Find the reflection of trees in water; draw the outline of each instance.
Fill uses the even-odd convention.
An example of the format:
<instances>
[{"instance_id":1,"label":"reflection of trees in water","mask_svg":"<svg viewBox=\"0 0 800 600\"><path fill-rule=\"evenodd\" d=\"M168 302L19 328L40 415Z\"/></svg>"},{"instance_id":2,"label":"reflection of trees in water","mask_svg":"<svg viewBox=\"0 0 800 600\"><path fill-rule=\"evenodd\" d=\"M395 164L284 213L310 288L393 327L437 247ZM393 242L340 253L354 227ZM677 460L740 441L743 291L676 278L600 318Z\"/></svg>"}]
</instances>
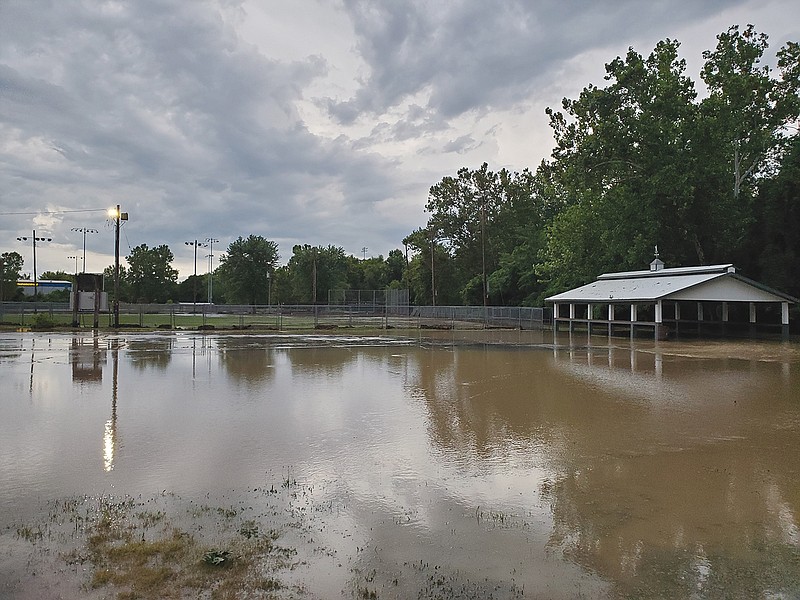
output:
<instances>
[{"instance_id":1,"label":"reflection of trees in water","mask_svg":"<svg viewBox=\"0 0 800 600\"><path fill-rule=\"evenodd\" d=\"M314 346L299 348L289 348L281 351L290 360L293 374L320 376L328 378L340 378L345 371L346 367L356 362L363 348L347 348L327 346Z\"/></svg>"},{"instance_id":2,"label":"reflection of trees in water","mask_svg":"<svg viewBox=\"0 0 800 600\"><path fill-rule=\"evenodd\" d=\"M274 374L274 349L272 343L265 339L253 338L229 338L221 337L216 340L220 359L220 363L224 368L227 374L233 379L250 383L258 383L272 378Z\"/></svg>"},{"instance_id":3,"label":"reflection of trees in water","mask_svg":"<svg viewBox=\"0 0 800 600\"><path fill-rule=\"evenodd\" d=\"M466 462L480 463L513 451L540 454L554 473L541 492L550 503L555 523L550 544L564 555L615 583L624 596L673 597L724 595L725 590L742 590L741 598L763 596L769 589L800 593L800 495L796 484L800 469L786 449L800 447L795 394L798 387L796 364L789 369L777 364L725 359L714 363L648 355L604 355L592 350L574 358L538 352L466 349L422 352L409 384L428 406L432 443Z\"/></svg>"},{"instance_id":4,"label":"reflection of trees in water","mask_svg":"<svg viewBox=\"0 0 800 600\"><path fill-rule=\"evenodd\" d=\"M587 391L578 403L590 416L566 422L568 434L558 455L558 476L542 491L551 504L555 524L550 543L572 559L615 582L624 597L724 597L736 589L735 597L762 597L767 591L790 590L792 594L800 593L800 531L798 527L800 497L795 490L799 467L787 457L786 449L799 447L798 430L784 427L787 409L797 417L782 364L726 359L716 362L682 359L671 356L618 357L586 353L581 356L556 356L553 366L584 381Z\"/></svg>"},{"instance_id":5,"label":"reflection of trees in water","mask_svg":"<svg viewBox=\"0 0 800 600\"><path fill-rule=\"evenodd\" d=\"M22 338L11 340L0 340L0 362L10 362L18 358L22 355L23 351Z\"/></svg>"},{"instance_id":6,"label":"reflection of trees in water","mask_svg":"<svg viewBox=\"0 0 800 600\"><path fill-rule=\"evenodd\" d=\"M532 352L489 348L482 350L463 348L457 351L428 350L417 353L418 361L415 372L410 374L408 382L415 394L424 398L429 411L432 442L447 452L455 452L465 461L483 460L495 456L503 456L511 446L528 445L539 445L558 433L558 423L566 416L561 413L570 408L557 400L552 388L559 384L548 378L536 376L537 363L531 361ZM559 389L568 393L569 385Z\"/></svg>"},{"instance_id":7,"label":"reflection of trees in water","mask_svg":"<svg viewBox=\"0 0 800 600\"><path fill-rule=\"evenodd\" d=\"M347 367L355 363L359 358L387 364L387 355L385 347L356 347L336 344L334 339L321 341L281 336L258 338L219 338L217 343L221 363L232 377L243 380L257 382L272 378L275 370L274 366L279 357L290 365L294 376L310 376L334 379L342 377Z\"/></svg>"},{"instance_id":8,"label":"reflection of trees in water","mask_svg":"<svg viewBox=\"0 0 800 600\"><path fill-rule=\"evenodd\" d=\"M737 589L736 597L763 597L768 590L800 590L800 549L797 544L797 497L783 496L794 484L780 466L785 456L753 453L749 448L734 449L724 444L634 456L599 457L573 464L573 470L562 474L542 494L551 502L554 524L550 545L569 558L614 582L623 597L720 597Z\"/></svg>"},{"instance_id":9,"label":"reflection of trees in water","mask_svg":"<svg viewBox=\"0 0 800 600\"><path fill-rule=\"evenodd\" d=\"M127 341L127 354L133 366L139 369L144 369L149 367L153 367L164 371L169 365L171 361L175 340L173 336L155 337L148 337L141 339L131 336Z\"/></svg>"}]
</instances>

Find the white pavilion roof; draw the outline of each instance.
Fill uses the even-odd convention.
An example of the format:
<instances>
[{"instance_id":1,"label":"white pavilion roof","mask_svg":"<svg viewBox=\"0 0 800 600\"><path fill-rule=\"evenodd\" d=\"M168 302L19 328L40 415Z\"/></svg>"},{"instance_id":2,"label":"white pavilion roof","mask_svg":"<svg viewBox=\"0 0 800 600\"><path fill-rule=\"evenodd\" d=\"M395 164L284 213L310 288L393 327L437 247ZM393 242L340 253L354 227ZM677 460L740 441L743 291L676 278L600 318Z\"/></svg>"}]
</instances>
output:
<instances>
[{"instance_id":1,"label":"white pavilion roof","mask_svg":"<svg viewBox=\"0 0 800 600\"><path fill-rule=\"evenodd\" d=\"M661 300L723 301L738 302L798 302L795 298L737 274L732 264L710 266L669 268L652 271L637 271L602 274L595 282L546 298L550 302L606 303L611 302L644 302Z\"/></svg>"}]
</instances>

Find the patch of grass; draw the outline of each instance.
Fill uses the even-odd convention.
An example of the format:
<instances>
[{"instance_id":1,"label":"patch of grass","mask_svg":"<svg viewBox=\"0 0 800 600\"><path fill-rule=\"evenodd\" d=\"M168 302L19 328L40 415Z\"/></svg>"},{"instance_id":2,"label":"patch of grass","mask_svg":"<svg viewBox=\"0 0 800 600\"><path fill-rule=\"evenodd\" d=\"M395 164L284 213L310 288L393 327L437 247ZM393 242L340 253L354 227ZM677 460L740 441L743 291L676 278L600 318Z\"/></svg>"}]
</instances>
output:
<instances>
[{"instance_id":1,"label":"patch of grass","mask_svg":"<svg viewBox=\"0 0 800 600\"><path fill-rule=\"evenodd\" d=\"M250 597L269 598L284 587L278 577L280 571L295 567L296 550L275 545L279 533L254 518L244 519L241 509L234 507L188 507L175 497L136 503L131 498L118 501L108 496L97 499L84 498L82 503L58 505L49 517L53 523L67 519L75 524L74 534L79 545L60 557L69 564L82 564L90 567L90 575L86 585L92 589L108 588L109 596L122 600L149 600L184 597L219 599ZM40 527L20 526L16 529L19 537L33 543L49 533ZM176 504L183 509L176 512Z\"/></svg>"}]
</instances>

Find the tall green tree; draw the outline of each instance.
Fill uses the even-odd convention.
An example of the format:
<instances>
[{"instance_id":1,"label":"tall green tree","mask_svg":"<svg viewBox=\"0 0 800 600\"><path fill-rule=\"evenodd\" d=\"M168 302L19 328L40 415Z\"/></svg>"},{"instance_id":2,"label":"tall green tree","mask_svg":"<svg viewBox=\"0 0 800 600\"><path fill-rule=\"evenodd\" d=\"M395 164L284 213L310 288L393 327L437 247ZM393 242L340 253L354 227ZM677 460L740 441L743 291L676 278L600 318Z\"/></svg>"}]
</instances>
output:
<instances>
[{"instance_id":1,"label":"tall green tree","mask_svg":"<svg viewBox=\"0 0 800 600\"><path fill-rule=\"evenodd\" d=\"M120 301L127 302L134 302L135 298L133 297L128 275L128 270L124 265L120 265L119 269L119 291ZM103 282L104 290L108 295L109 306L114 302L114 282L115 270L114 265L108 265L103 272Z\"/></svg>"},{"instance_id":2,"label":"tall green tree","mask_svg":"<svg viewBox=\"0 0 800 600\"><path fill-rule=\"evenodd\" d=\"M784 157L778 173L760 185L756 206L757 210L754 230L751 236L751 252L756 257L759 280L796 297L800 297L800 135L796 134L792 139L790 150Z\"/></svg>"},{"instance_id":3,"label":"tall green tree","mask_svg":"<svg viewBox=\"0 0 800 600\"><path fill-rule=\"evenodd\" d=\"M678 57L679 43L668 40L659 43L647 59L630 48L625 58L617 58L606 66L608 84L604 89L589 85L576 100L563 100L564 113L548 110L556 141L552 170L559 183L553 189L565 196L560 202L563 207L548 229L548 241L538 273L551 281L550 289L559 289L588 281L604 270L623 270L641 267L657 243L669 253L668 258L689 256L694 250L689 241L696 237L702 221L696 221L692 178L691 136L697 111L694 84L685 74L686 62Z\"/></svg>"},{"instance_id":4,"label":"tall green tree","mask_svg":"<svg viewBox=\"0 0 800 600\"><path fill-rule=\"evenodd\" d=\"M6 301L19 299L23 294L17 285L23 265L23 258L18 252L5 252L0 255L0 301Z\"/></svg>"},{"instance_id":5,"label":"tall green tree","mask_svg":"<svg viewBox=\"0 0 800 600\"><path fill-rule=\"evenodd\" d=\"M176 301L187 303L196 302L207 302L208 274L202 274L197 276L193 275L188 276L185 280L177 284L176 293Z\"/></svg>"},{"instance_id":6,"label":"tall green tree","mask_svg":"<svg viewBox=\"0 0 800 600\"><path fill-rule=\"evenodd\" d=\"M134 248L126 258L129 266L127 273L127 281L130 286L130 292L134 300L138 302L148 302L163 303L174 298L178 271L171 266L174 256L167 245L161 245L150 249L146 243Z\"/></svg>"},{"instance_id":7,"label":"tall green tree","mask_svg":"<svg viewBox=\"0 0 800 600\"><path fill-rule=\"evenodd\" d=\"M225 297L228 302L249 304L253 305L262 304L267 304L273 275L279 258L278 249L278 244L261 236L251 234L247 239L240 237L230 243L225 253L220 259L220 267L215 271L224 287Z\"/></svg>"},{"instance_id":8,"label":"tall green tree","mask_svg":"<svg viewBox=\"0 0 800 600\"><path fill-rule=\"evenodd\" d=\"M710 204L705 219L707 234L702 244L701 262L725 260L735 261L742 266L753 267L753 255L747 250L746 235L753 222L759 181L775 172L787 147L787 129L798 117L800 50L797 44L789 43L777 52L778 77L767 64L761 62L768 47L768 38L749 25L743 32L736 25L719 35L716 49L702 53L705 60L701 75L710 92L700 105L700 117L693 146L697 155L697 192Z\"/></svg>"},{"instance_id":9,"label":"tall green tree","mask_svg":"<svg viewBox=\"0 0 800 600\"><path fill-rule=\"evenodd\" d=\"M412 303L419 305L462 305L461 287L454 261L449 251L438 239L435 232L429 229L417 229L405 238L403 242L413 254L406 273L406 277L411 297Z\"/></svg>"},{"instance_id":10,"label":"tall green tree","mask_svg":"<svg viewBox=\"0 0 800 600\"><path fill-rule=\"evenodd\" d=\"M326 247L320 246L311 246L306 244L293 246L293 254L287 265L288 278L291 289L291 301L301 303L309 303L328 302L328 291L348 289L348 260L343 248L330 245Z\"/></svg>"}]
</instances>

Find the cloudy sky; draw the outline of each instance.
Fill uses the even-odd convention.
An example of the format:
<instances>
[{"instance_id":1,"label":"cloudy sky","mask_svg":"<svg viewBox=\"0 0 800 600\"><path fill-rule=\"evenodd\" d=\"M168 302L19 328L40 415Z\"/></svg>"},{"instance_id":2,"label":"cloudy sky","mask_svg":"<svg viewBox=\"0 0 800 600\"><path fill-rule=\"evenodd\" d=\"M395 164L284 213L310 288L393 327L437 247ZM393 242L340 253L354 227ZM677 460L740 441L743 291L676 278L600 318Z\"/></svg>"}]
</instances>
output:
<instances>
[{"instance_id":1,"label":"cloudy sky","mask_svg":"<svg viewBox=\"0 0 800 600\"><path fill-rule=\"evenodd\" d=\"M193 249L183 242L215 238L214 255L239 236L260 235L278 242L283 263L291 256L293 244L335 245L356 256L384 256L427 219L424 208L429 187L461 167L533 168L550 153L552 138L544 111L592 83L603 85L604 64L633 47L646 56L661 38L679 39L692 77L698 81L702 50L714 48L717 35L731 25L751 23L770 36L772 53L788 40L800 41L800 4L795 0L604 0L579 2L572 0L171 0L0 0L0 252L17 251L25 257L25 272L32 272L32 246L15 238L35 234L53 239L37 246L37 270L74 270L76 255L83 259L83 235L72 228L97 229L86 236L86 270L97 272L113 262L113 231L105 209L119 204L131 219L122 226L121 255L140 244L171 246L182 279L194 272ZM198 251L198 274L207 271L207 248Z\"/></svg>"}]
</instances>

